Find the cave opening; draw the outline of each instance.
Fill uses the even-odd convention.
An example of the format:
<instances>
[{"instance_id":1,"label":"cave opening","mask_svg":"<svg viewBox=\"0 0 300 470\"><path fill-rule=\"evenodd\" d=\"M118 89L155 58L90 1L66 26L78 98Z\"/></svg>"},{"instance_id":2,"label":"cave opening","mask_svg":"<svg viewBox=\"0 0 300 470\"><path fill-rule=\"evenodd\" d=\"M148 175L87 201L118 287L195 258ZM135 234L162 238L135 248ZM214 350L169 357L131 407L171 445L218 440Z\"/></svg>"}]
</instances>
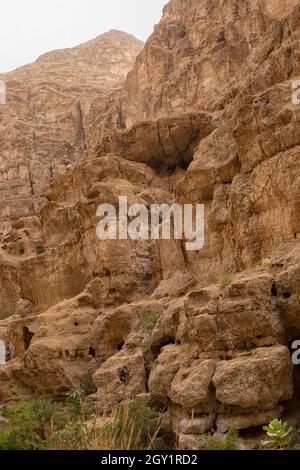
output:
<instances>
[{"instance_id":1,"label":"cave opening","mask_svg":"<svg viewBox=\"0 0 300 470\"><path fill-rule=\"evenodd\" d=\"M159 174L165 173L169 175L173 175L180 170L186 171L193 160L193 155L188 153L184 155L176 155L165 159L161 158L154 158L150 161L147 164Z\"/></svg>"},{"instance_id":2,"label":"cave opening","mask_svg":"<svg viewBox=\"0 0 300 470\"><path fill-rule=\"evenodd\" d=\"M125 344L123 340L121 340L117 345L118 352L119 351L121 351L123 349L124 345Z\"/></svg>"},{"instance_id":3,"label":"cave opening","mask_svg":"<svg viewBox=\"0 0 300 470\"><path fill-rule=\"evenodd\" d=\"M27 326L24 326L23 329L23 338L25 351L27 351L31 343L33 336L34 338L34 333L31 332Z\"/></svg>"},{"instance_id":4,"label":"cave opening","mask_svg":"<svg viewBox=\"0 0 300 470\"><path fill-rule=\"evenodd\" d=\"M95 348L94 348L91 346L90 345L89 351L89 355L95 358L96 358L96 352Z\"/></svg>"},{"instance_id":5,"label":"cave opening","mask_svg":"<svg viewBox=\"0 0 300 470\"><path fill-rule=\"evenodd\" d=\"M277 297L278 293L277 287L275 283L273 283L271 291L272 296Z\"/></svg>"},{"instance_id":6,"label":"cave opening","mask_svg":"<svg viewBox=\"0 0 300 470\"><path fill-rule=\"evenodd\" d=\"M173 344L175 344L175 338L170 336L169 336L160 340L160 342L152 346L151 350L153 355L153 360L156 360L164 347Z\"/></svg>"}]
</instances>

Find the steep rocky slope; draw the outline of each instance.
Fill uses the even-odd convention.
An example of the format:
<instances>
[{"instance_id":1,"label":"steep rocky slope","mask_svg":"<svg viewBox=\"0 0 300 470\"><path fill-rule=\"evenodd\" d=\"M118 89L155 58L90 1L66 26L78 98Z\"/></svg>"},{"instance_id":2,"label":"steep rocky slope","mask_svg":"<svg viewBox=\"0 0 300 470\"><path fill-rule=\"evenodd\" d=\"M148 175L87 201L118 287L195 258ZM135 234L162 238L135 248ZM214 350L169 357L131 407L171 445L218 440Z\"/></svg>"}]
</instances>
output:
<instances>
[{"instance_id":1,"label":"steep rocky slope","mask_svg":"<svg viewBox=\"0 0 300 470\"><path fill-rule=\"evenodd\" d=\"M300 278L299 221L300 211L299 130L300 108L291 101L292 82L300 77L300 1L228 0L171 0L165 8L162 19L139 56L122 89L108 103L108 109L99 128L91 135L88 159L59 173L50 183L45 203L38 218L24 218L16 224L1 249L0 309L15 312L9 323L2 322L0 333L8 345L11 359L0 371L3 385L0 391L3 400L9 396L9 384L16 381L32 389L60 395L72 386L83 387L92 379L97 391L88 389L100 412L108 412L121 401L141 394L166 410L166 426L173 431L181 448L200 448L202 434L213 429L224 432L232 425L241 429L258 426L286 412L291 401L299 399L299 372L292 364L289 348L294 338L300 337ZM96 236L96 208L101 203L117 203L119 195L127 195L130 202L154 203L174 201L205 204L205 247L198 252L189 253L180 241L98 240ZM33 238L39 239L41 251L36 254ZM225 273L230 280L222 286L219 281ZM25 251L21 260L18 251L21 243Z\"/></svg>"},{"instance_id":2,"label":"steep rocky slope","mask_svg":"<svg viewBox=\"0 0 300 470\"><path fill-rule=\"evenodd\" d=\"M44 199L44 186L61 168L87 157L89 150L90 131L103 117L108 96L121 86L137 55L141 51L143 43L132 36L122 32L112 30L88 42L73 48L55 51L42 56L34 63L18 69L10 73L0 75L0 79L6 83L7 93L7 105L0 107L0 192L1 196L0 209L1 231L4 231L6 221L16 220L22 216L36 215Z\"/></svg>"}]
</instances>

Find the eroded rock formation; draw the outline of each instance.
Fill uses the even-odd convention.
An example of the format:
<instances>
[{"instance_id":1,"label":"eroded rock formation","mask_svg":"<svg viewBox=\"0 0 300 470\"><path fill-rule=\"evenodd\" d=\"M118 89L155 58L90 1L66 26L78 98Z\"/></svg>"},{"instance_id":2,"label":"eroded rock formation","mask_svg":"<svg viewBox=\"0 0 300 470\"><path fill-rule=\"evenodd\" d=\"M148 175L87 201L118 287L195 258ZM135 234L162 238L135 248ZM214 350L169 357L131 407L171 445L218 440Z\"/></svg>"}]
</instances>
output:
<instances>
[{"instance_id":1,"label":"eroded rock formation","mask_svg":"<svg viewBox=\"0 0 300 470\"><path fill-rule=\"evenodd\" d=\"M291 100L292 82L300 77L300 1L171 0L164 9L163 17L128 76L122 90L109 100L105 117L91 136L88 159L58 173L50 182L46 201L38 215L19 219L1 246L0 310L9 310L19 315L1 324L0 333L9 345L11 360L0 368L2 382L7 385L14 380L30 388L59 395L72 386L84 388L86 383L99 412L107 413L122 401L147 393L152 403L162 407L181 448L200 446L200 435L213 429L224 433L232 426L242 429L261 425L283 414L289 401L299 399L299 372L292 364L289 346L300 333L300 271L299 226L300 209L299 132L300 109ZM130 204L137 202L146 204L168 202L205 204L205 247L198 252L189 253L180 241L98 240L96 234L96 208L103 202L117 205L120 194L127 196ZM222 286L219 281L225 273L231 280ZM7 388L3 386L2 396L7 397Z\"/></svg>"},{"instance_id":2,"label":"eroded rock formation","mask_svg":"<svg viewBox=\"0 0 300 470\"><path fill-rule=\"evenodd\" d=\"M91 134L105 115L107 97L121 86L136 57L143 47L143 43L132 36L122 32L112 30L95 39L71 49L60 50L44 54L36 62L9 73L0 75L0 80L5 82L7 91L6 105L0 107L0 210L1 230L2 234L7 222L18 220L21 216L36 215L44 201L44 191L46 183L60 170L69 165L88 157Z\"/></svg>"}]
</instances>

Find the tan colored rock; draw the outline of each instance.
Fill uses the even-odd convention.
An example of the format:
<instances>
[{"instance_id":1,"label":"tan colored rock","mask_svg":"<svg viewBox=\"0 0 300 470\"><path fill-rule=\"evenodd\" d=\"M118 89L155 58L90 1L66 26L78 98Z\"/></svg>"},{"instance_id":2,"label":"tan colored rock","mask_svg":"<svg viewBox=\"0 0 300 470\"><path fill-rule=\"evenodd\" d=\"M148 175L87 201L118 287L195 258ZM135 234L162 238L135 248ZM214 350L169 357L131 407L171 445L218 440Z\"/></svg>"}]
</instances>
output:
<instances>
[{"instance_id":1,"label":"tan colored rock","mask_svg":"<svg viewBox=\"0 0 300 470\"><path fill-rule=\"evenodd\" d=\"M207 441L205 436L200 436L192 434L193 435L180 434L178 437L178 449L181 450L189 450L187 451L196 450L207 450Z\"/></svg>"},{"instance_id":2,"label":"tan colored rock","mask_svg":"<svg viewBox=\"0 0 300 470\"><path fill-rule=\"evenodd\" d=\"M283 346L275 346L267 348L258 348L251 353L226 362L220 362L217 367L213 379L213 383L216 389L216 398L224 405L234 407L238 409L246 409L257 408L265 410L272 409L277 406L278 402L289 400L293 396L292 365L288 349Z\"/></svg>"},{"instance_id":3,"label":"tan colored rock","mask_svg":"<svg viewBox=\"0 0 300 470\"><path fill-rule=\"evenodd\" d=\"M1 125L0 130L0 187L2 198L0 204L0 217L2 226L25 216L37 214L44 199L44 187L53 176L61 169L87 157L92 129L96 129L105 113L106 103L109 94L117 90L123 82L143 44L132 36L118 31L110 31L95 39L71 49L60 50L44 54L36 62L6 74L1 74L0 79L6 83L7 94L6 105L1 107L0 112Z\"/></svg>"},{"instance_id":4,"label":"tan colored rock","mask_svg":"<svg viewBox=\"0 0 300 470\"><path fill-rule=\"evenodd\" d=\"M210 409L213 403L214 399L211 386L212 382L212 378L215 372L216 364L214 360L200 361L194 360L187 367L181 366L179 370L175 376L170 388L169 396L172 401L173 402L180 405L186 409L192 409L196 410L201 409Z\"/></svg>"},{"instance_id":5,"label":"tan colored rock","mask_svg":"<svg viewBox=\"0 0 300 470\"><path fill-rule=\"evenodd\" d=\"M265 424L269 424L273 420L280 418L282 414L283 407L277 407L276 409L248 415L231 416L227 416L219 415L217 422L217 432L225 433L231 428L237 429L237 430L257 427Z\"/></svg>"},{"instance_id":6,"label":"tan colored rock","mask_svg":"<svg viewBox=\"0 0 300 470\"><path fill-rule=\"evenodd\" d=\"M152 368L149 379L149 390L151 394L154 399L160 402L167 403L170 390L173 381L181 365L181 361L184 357L184 355L180 357L180 353L179 349L175 346L171 345L164 348Z\"/></svg>"},{"instance_id":7,"label":"tan colored rock","mask_svg":"<svg viewBox=\"0 0 300 470\"><path fill-rule=\"evenodd\" d=\"M209 415L207 416L203 416L188 420L182 420L180 424L180 429L182 433L182 434L189 435L199 435L204 434L211 430L214 424L216 417L216 415Z\"/></svg>"},{"instance_id":8,"label":"tan colored rock","mask_svg":"<svg viewBox=\"0 0 300 470\"><path fill-rule=\"evenodd\" d=\"M16 314L20 315L22 317L30 316L32 314L33 310L33 306L31 301L22 299L16 305Z\"/></svg>"}]
</instances>

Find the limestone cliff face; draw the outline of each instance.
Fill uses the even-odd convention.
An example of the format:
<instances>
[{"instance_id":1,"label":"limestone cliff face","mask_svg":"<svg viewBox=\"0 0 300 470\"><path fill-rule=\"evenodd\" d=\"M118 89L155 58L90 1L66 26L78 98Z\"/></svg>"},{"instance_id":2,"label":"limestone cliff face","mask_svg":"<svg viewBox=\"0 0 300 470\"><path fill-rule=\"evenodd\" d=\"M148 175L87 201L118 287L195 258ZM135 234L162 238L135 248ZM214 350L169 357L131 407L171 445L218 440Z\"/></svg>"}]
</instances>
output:
<instances>
[{"instance_id":1,"label":"limestone cliff face","mask_svg":"<svg viewBox=\"0 0 300 470\"><path fill-rule=\"evenodd\" d=\"M83 386L86 376L92 376L97 392L92 395L100 412L107 412L123 400L147 393L151 402L166 407L166 419L181 448L198 448L201 444L200 435L213 429L225 432L232 426L242 429L261 425L285 413L287 401L299 399L299 374L292 366L289 348L291 341L300 335L300 273L299 224L300 208L299 133L300 107L291 103L292 82L300 78L300 1L265 0L171 0L165 7L162 20L140 54L122 89L109 99L104 118L90 135L87 159L58 173L48 186L47 199L37 217L24 217L17 221L1 247L0 309L15 312L9 324L3 323L0 333L9 346L12 359L0 372L4 384L16 380L30 388L60 394L72 386ZM96 208L101 202L117 204L119 195L126 195L130 203L150 204L174 201L205 204L205 249L190 254L180 241L98 240L96 236ZM231 280L222 286L219 280L225 273ZM2 398L8 391L3 387Z\"/></svg>"},{"instance_id":2,"label":"limestone cliff face","mask_svg":"<svg viewBox=\"0 0 300 470\"><path fill-rule=\"evenodd\" d=\"M90 132L104 114L108 95L121 86L137 55L141 51L143 44L132 36L118 31L110 31L95 39L74 48L55 51L41 56L35 63L22 67L11 73L0 75L0 80L5 81L7 90L7 104L0 107L0 218L3 231L5 221L16 220L22 216L36 215L44 199L44 186L59 170L75 162L86 158L88 154Z\"/></svg>"},{"instance_id":3,"label":"limestone cliff face","mask_svg":"<svg viewBox=\"0 0 300 470\"><path fill-rule=\"evenodd\" d=\"M291 47L293 43L291 36L297 37L296 31L298 27L294 14L288 17L292 10L300 3L296 0L285 1L273 0L242 0L238 1L224 0L185 0L170 1L164 9L163 18L146 44L133 69L128 75L124 89L108 117L108 124L128 127L140 121L167 117L192 111L215 111L224 109L239 94L245 89L251 93L261 91L283 81L299 71L299 64L296 47ZM290 41L291 52L289 56L286 41Z\"/></svg>"}]
</instances>

